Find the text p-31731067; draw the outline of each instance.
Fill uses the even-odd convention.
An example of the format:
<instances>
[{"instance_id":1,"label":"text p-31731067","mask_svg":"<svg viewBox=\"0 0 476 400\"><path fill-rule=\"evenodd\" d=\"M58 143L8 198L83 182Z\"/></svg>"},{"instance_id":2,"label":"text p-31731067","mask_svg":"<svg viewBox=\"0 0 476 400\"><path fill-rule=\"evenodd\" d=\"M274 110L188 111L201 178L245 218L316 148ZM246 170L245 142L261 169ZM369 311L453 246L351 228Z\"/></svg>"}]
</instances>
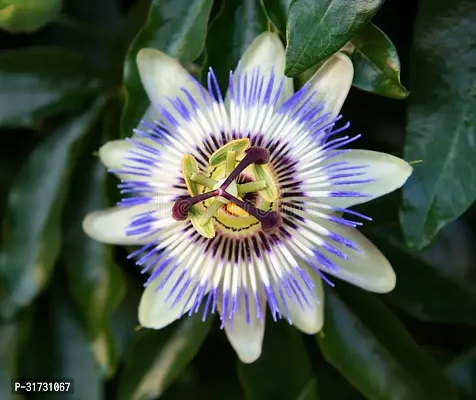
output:
<instances>
[{"instance_id":1,"label":"text p-31731067","mask_svg":"<svg viewBox=\"0 0 476 400\"><path fill-rule=\"evenodd\" d=\"M74 394L74 381L71 379L37 379L33 380L23 379L16 380L14 379L11 386L12 390L12 394L42 393L55 394L55 393L62 394Z\"/></svg>"}]
</instances>

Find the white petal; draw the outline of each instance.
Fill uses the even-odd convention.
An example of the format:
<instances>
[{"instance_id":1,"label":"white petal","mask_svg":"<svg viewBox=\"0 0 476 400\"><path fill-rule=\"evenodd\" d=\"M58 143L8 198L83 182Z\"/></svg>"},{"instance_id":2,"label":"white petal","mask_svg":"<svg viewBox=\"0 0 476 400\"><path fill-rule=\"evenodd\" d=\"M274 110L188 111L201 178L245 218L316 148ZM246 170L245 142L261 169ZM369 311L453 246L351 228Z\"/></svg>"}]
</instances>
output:
<instances>
[{"instance_id":1,"label":"white petal","mask_svg":"<svg viewBox=\"0 0 476 400\"><path fill-rule=\"evenodd\" d=\"M83 221L83 229L88 236L97 241L102 243L120 245L143 245L154 239L149 237L146 241L139 240L137 236L126 236L126 229L133 218L139 214L147 211L147 205L139 205L131 207L115 207L104 210L93 212L87 215Z\"/></svg>"},{"instance_id":2,"label":"white petal","mask_svg":"<svg viewBox=\"0 0 476 400\"><path fill-rule=\"evenodd\" d=\"M324 269L328 274L333 275L363 289L373 292L380 293L388 293L394 289L396 282L396 276L389 262L376 246L355 228L343 226L342 225L321 219L319 223L327 229L352 241L360 251L359 252L334 242L331 243L340 250L348 255L350 259L344 260L327 252L326 255L340 268L335 272Z\"/></svg>"},{"instance_id":3,"label":"white petal","mask_svg":"<svg viewBox=\"0 0 476 400\"><path fill-rule=\"evenodd\" d=\"M316 303L313 299L309 299L312 307L305 305L302 308L299 303L295 301L287 301L287 308L293 323L299 330L307 334L317 334L322 328L324 320L324 295L321 278L317 275L313 273L305 266L301 267L307 272L310 277L312 277L315 284L314 293L319 303Z\"/></svg>"},{"instance_id":4,"label":"white petal","mask_svg":"<svg viewBox=\"0 0 476 400\"><path fill-rule=\"evenodd\" d=\"M352 185L338 185L327 187L326 190L337 191L355 191L366 195L366 197L349 198L343 197L329 197L321 199L323 203L338 207L347 207L366 202L389 193L401 187L407 181L413 170L412 166L405 161L397 157L384 153L365 150L352 150L328 159L328 163L340 162L344 161L353 165L368 165L365 169L365 175L355 177L355 179L372 179L372 182Z\"/></svg>"},{"instance_id":5,"label":"white petal","mask_svg":"<svg viewBox=\"0 0 476 400\"><path fill-rule=\"evenodd\" d=\"M311 91L316 91L316 102L324 102L324 113L331 113L331 117L327 120L329 121L337 117L350 89L352 83L354 70L353 65L349 57L342 53L336 53L325 62L309 80Z\"/></svg>"},{"instance_id":6,"label":"white petal","mask_svg":"<svg viewBox=\"0 0 476 400\"><path fill-rule=\"evenodd\" d=\"M265 78L266 83L273 69L275 74L274 89L275 91L284 77L284 83L283 90L277 104L278 106L293 94L293 80L284 76L284 70L285 50L283 45L277 34L269 32L264 32L255 39L244 53L241 59L241 72L242 76L246 72L250 73L258 66L261 73Z\"/></svg>"},{"instance_id":7,"label":"white petal","mask_svg":"<svg viewBox=\"0 0 476 400\"><path fill-rule=\"evenodd\" d=\"M152 103L148 106L148 107L143 117L142 116L142 120L147 122L152 123L158 119L159 119L159 115L156 110ZM141 124L139 124L138 129L144 130L143 129L143 125Z\"/></svg>"},{"instance_id":8,"label":"white petal","mask_svg":"<svg viewBox=\"0 0 476 400\"><path fill-rule=\"evenodd\" d=\"M244 307L244 300L241 301L242 306L239 314L235 315L231 325L228 320L224 328L228 339L230 343L236 352L240 360L244 363L252 363L258 359L261 354L265 327L266 301L261 297L261 310L263 317L262 321L256 317L256 305L254 301L250 301L250 323L246 323L246 315ZM217 304L218 311L221 312L222 299L220 295Z\"/></svg>"},{"instance_id":9,"label":"white petal","mask_svg":"<svg viewBox=\"0 0 476 400\"><path fill-rule=\"evenodd\" d=\"M137 149L133 142L126 140L115 140L105 143L99 150L99 157L103 165L109 169L114 170L124 170L124 164L135 164L127 161L125 158L132 155L129 150ZM115 173L121 179L127 179L137 181L148 181L152 178L145 176ZM144 139L143 137L137 138L136 136L135 141L144 143L152 147L160 148L160 145L156 142L150 139Z\"/></svg>"},{"instance_id":10,"label":"white petal","mask_svg":"<svg viewBox=\"0 0 476 400\"><path fill-rule=\"evenodd\" d=\"M177 289L171 297L167 299L168 295L183 271L180 267L174 271L164 286L158 290L156 290L161 283L161 277L164 278L173 266L173 264L167 269L161 275L145 288L140 301L138 314L141 326L154 329L160 329L168 325L178 319L192 307L193 301L189 301L186 308L184 308L185 303L188 299L191 290L193 285L190 285L178 302L174 303Z\"/></svg>"},{"instance_id":11,"label":"white petal","mask_svg":"<svg viewBox=\"0 0 476 400\"><path fill-rule=\"evenodd\" d=\"M141 49L137 55L137 63L141 80L144 87L152 103L159 112L161 107L165 108L176 118L180 120L179 114L170 103L168 99L178 97L182 99L185 104L189 104L186 95L180 90L183 88L189 91L200 106L202 103L202 97L198 85L194 79L179 62L161 51L154 49ZM145 117L153 116L153 112L148 112Z\"/></svg>"},{"instance_id":12,"label":"white petal","mask_svg":"<svg viewBox=\"0 0 476 400\"><path fill-rule=\"evenodd\" d=\"M102 146L99 150L99 157L104 166L110 169L122 169L125 160L125 156L127 152L134 148L134 144L130 141L122 140L114 140L108 142Z\"/></svg>"}]
</instances>

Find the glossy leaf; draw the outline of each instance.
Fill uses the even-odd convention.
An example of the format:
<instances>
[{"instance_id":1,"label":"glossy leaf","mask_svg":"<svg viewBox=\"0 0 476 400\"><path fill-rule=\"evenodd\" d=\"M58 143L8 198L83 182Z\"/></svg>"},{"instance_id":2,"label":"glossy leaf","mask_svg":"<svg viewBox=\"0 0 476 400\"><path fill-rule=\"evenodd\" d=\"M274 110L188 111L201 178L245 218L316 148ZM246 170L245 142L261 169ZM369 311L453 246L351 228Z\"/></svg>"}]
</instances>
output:
<instances>
[{"instance_id":1,"label":"glossy leaf","mask_svg":"<svg viewBox=\"0 0 476 400\"><path fill-rule=\"evenodd\" d=\"M327 362L323 361L317 365L317 372L316 374L319 380L318 389L320 400L365 400L365 398L338 372L330 365Z\"/></svg>"},{"instance_id":2,"label":"glossy leaf","mask_svg":"<svg viewBox=\"0 0 476 400\"><path fill-rule=\"evenodd\" d=\"M131 43L147 20L151 0L136 0L128 11L127 15L123 19L123 21L114 40L110 56L110 70L113 75L111 80L122 83L124 72L124 61Z\"/></svg>"},{"instance_id":3,"label":"glossy leaf","mask_svg":"<svg viewBox=\"0 0 476 400\"><path fill-rule=\"evenodd\" d=\"M87 97L91 96L98 91L101 84L98 71L93 67L79 54L63 50L40 48L29 48L18 50L0 52L0 102L2 106L0 110L0 125L32 124L38 119L69 109L76 106Z\"/></svg>"},{"instance_id":4,"label":"glossy leaf","mask_svg":"<svg viewBox=\"0 0 476 400\"><path fill-rule=\"evenodd\" d=\"M121 5L117 0L103 0L99 2L96 0L64 0L62 11L62 13L72 17L75 21L80 21L88 26L100 27L112 35L119 26L122 18Z\"/></svg>"},{"instance_id":5,"label":"glossy leaf","mask_svg":"<svg viewBox=\"0 0 476 400\"><path fill-rule=\"evenodd\" d=\"M454 223L444 229L433 244L423 251L414 253L405 246L397 229L390 229L371 230L367 235L386 256L391 263L397 275L397 286L389 295L390 299L407 312L417 318L425 321L445 323L459 323L476 324L476 283L471 273L476 262L476 254L472 250L472 244L475 238L462 223Z\"/></svg>"},{"instance_id":6,"label":"glossy leaf","mask_svg":"<svg viewBox=\"0 0 476 400\"><path fill-rule=\"evenodd\" d=\"M35 380L46 379L61 379L68 378L74 380L74 395L63 398L71 397L75 399L100 400L104 398L102 394L102 385L94 363L93 357L86 336L77 320L77 311L60 279L55 279L52 286L53 290L37 302L30 336L23 350L22 367L22 376ZM63 396L56 394L46 395L41 399L53 399Z\"/></svg>"},{"instance_id":7,"label":"glossy leaf","mask_svg":"<svg viewBox=\"0 0 476 400\"><path fill-rule=\"evenodd\" d=\"M153 0L151 5L146 23L136 37L130 47L126 58L124 70L124 81L126 92L126 101L121 120L121 133L122 137L130 136L143 117L150 103L140 81L136 61L136 56L139 50L148 47L158 49L179 60L185 65L195 60L201 54L205 41L207 25L212 4L212 0Z\"/></svg>"},{"instance_id":8,"label":"glossy leaf","mask_svg":"<svg viewBox=\"0 0 476 400\"><path fill-rule=\"evenodd\" d=\"M210 329L213 319L209 318L203 323L200 315L196 314L191 317L186 316L181 320L162 330L141 330L136 333L136 338L129 357L125 362L125 368L120 379L119 400L142 400L160 397L168 387L172 383L195 356L198 352Z\"/></svg>"},{"instance_id":9,"label":"glossy leaf","mask_svg":"<svg viewBox=\"0 0 476 400\"><path fill-rule=\"evenodd\" d=\"M106 376L110 376L114 371L116 364L116 346L111 329L111 323L112 315L125 292L125 286L124 279L120 270L113 260L112 247L103 245L89 238L82 229L82 220L88 212L104 208L109 205L105 198L107 170L101 163L98 158L92 155L94 150L104 143L114 134L106 123L117 115L117 107L111 104L104 115L102 123L94 129L88 137L88 147L84 150L85 156L81 159L83 167L76 170L71 178L75 184L71 189L65 211L68 218L66 222L67 235L65 241L63 257L67 270L70 292L80 311L97 365L101 372ZM101 138L100 131L104 132ZM100 144L98 138L102 139Z\"/></svg>"},{"instance_id":10,"label":"glossy leaf","mask_svg":"<svg viewBox=\"0 0 476 400\"><path fill-rule=\"evenodd\" d=\"M409 93L400 83L400 61L396 50L393 44L386 34L371 23L369 23L353 37L350 44L351 53L351 57L354 67L354 74L353 85L360 89L391 98L402 99L406 98Z\"/></svg>"},{"instance_id":11,"label":"glossy leaf","mask_svg":"<svg viewBox=\"0 0 476 400\"><path fill-rule=\"evenodd\" d=\"M472 349L449 364L446 368L447 373L461 393L461 400L471 400L476 398L476 349Z\"/></svg>"},{"instance_id":12,"label":"glossy leaf","mask_svg":"<svg viewBox=\"0 0 476 400\"><path fill-rule=\"evenodd\" d=\"M251 364L238 363L238 372L240 381L247 400L275 399L318 400L317 389L309 358L299 333L295 328L285 323L272 323L267 324L262 354L258 360Z\"/></svg>"},{"instance_id":13,"label":"glossy leaf","mask_svg":"<svg viewBox=\"0 0 476 400\"><path fill-rule=\"evenodd\" d=\"M11 380L18 377L17 367L19 348L19 331L19 325L17 321L0 325L0 358L2 362L0 366L0 397L6 400L13 399L11 392Z\"/></svg>"},{"instance_id":14,"label":"glossy leaf","mask_svg":"<svg viewBox=\"0 0 476 400\"><path fill-rule=\"evenodd\" d=\"M100 110L101 99L93 105L90 109L60 126L32 152L16 179L10 192L7 215L3 228L4 237L0 254L0 282L2 282L2 297L0 301L0 314L8 318L17 312L19 308L28 305L41 290L48 280L59 253L61 240L61 216L70 172L77 159L77 153L85 134L97 118Z\"/></svg>"},{"instance_id":15,"label":"glossy leaf","mask_svg":"<svg viewBox=\"0 0 476 400\"><path fill-rule=\"evenodd\" d=\"M286 76L293 77L299 75L316 64L322 61L343 47L372 17L383 3L383 0L354 1L342 0L324 0L320 1L310 0L294 0L291 4L289 11L287 25L287 42L285 72Z\"/></svg>"},{"instance_id":16,"label":"glossy leaf","mask_svg":"<svg viewBox=\"0 0 476 400\"><path fill-rule=\"evenodd\" d=\"M421 350L398 320L376 297L357 289L348 287L339 283L341 298L334 289L326 290L326 305L325 310L326 320L323 331L318 335L318 342L325 358L353 385L368 399L443 400L454 400L458 398L455 389L436 362Z\"/></svg>"},{"instance_id":17,"label":"glossy leaf","mask_svg":"<svg viewBox=\"0 0 476 400\"><path fill-rule=\"evenodd\" d=\"M16 394L12 394L12 380L20 378L20 357L25 345L25 341L30 334L32 318L31 310L28 310L19 317L19 318L0 324L0 398L3 400L18 400L19 396Z\"/></svg>"},{"instance_id":18,"label":"glossy leaf","mask_svg":"<svg viewBox=\"0 0 476 400\"><path fill-rule=\"evenodd\" d=\"M255 0L225 0L218 16L212 21L206 42L207 60L207 64L212 67L223 92L227 88L229 71L234 70L242 55L256 37L261 33L267 30L267 19L261 4Z\"/></svg>"},{"instance_id":19,"label":"glossy leaf","mask_svg":"<svg viewBox=\"0 0 476 400\"><path fill-rule=\"evenodd\" d=\"M282 35L286 35L286 25L287 21L288 13L292 0L260 0L265 10L265 12L268 18L275 26L279 30Z\"/></svg>"},{"instance_id":20,"label":"glossy leaf","mask_svg":"<svg viewBox=\"0 0 476 400\"><path fill-rule=\"evenodd\" d=\"M476 200L476 112L476 76L474 72L476 65L476 48L469 38L476 37L476 2L469 0L456 0L449 5L445 0L422 0L416 20L410 80L410 89L413 95L409 97L406 139L404 153L406 160L424 160L421 164L415 165L414 173L403 188L403 206L401 220L407 244L414 248L424 248L444 226L460 216Z\"/></svg>"},{"instance_id":21,"label":"glossy leaf","mask_svg":"<svg viewBox=\"0 0 476 400\"><path fill-rule=\"evenodd\" d=\"M0 3L0 28L1 28L13 33L18 33L23 32L27 33L32 32L41 28L50 22L59 15L61 8L62 0L43 0L39 1L23 0L2 0Z\"/></svg>"},{"instance_id":22,"label":"glossy leaf","mask_svg":"<svg viewBox=\"0 0 476 400\"><path fill-rule=\"evenodd\" d=\"M129 268L124 269L124 276L126 280L126 285L127 289L125 295L114 312L112 318L113 333L116 344L117 352L117 359L123 361L125 357L131 349L134 344L134 340L137 334L137 329L139 325L138 318L138 306L144 289L142 283L134 277L126 273L134 274L134 266L129 264ZM123 254L125 258L127 253L124 250Z\"/></svg>"}]
</instances>

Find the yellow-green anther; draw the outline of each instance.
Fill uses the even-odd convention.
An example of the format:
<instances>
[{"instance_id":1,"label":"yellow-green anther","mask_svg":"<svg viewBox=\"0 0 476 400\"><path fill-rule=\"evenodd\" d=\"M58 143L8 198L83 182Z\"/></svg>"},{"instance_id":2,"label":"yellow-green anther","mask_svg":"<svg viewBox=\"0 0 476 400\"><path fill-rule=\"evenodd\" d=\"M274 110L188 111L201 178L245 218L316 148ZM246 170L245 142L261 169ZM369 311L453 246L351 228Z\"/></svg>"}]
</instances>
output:
<instances>
[{"instance_id":1,"label":"yellow-green anther","mask_svg":"<svg viewBox=\"0 0 476 400\"><path fill-rule=\"evenodd\" d=\"M194 157L192 155L188 154L182 158L182 175L186 185L188 191L191 196L197 196L200 192L197 183L191 180L191 176L195 173L199 173L199 169L198 164Z\"/></svg>"},{"instance_id":2,"label":"yellow-green anther","mask_svg":"<svg viewBox=\"0 0 476 400\"><path fill-rule=\"evenodd\" d=\"M259 180L255 181L237 185L238 193L241 198L241 194L244 194L261 190L265 189L267 186L267 184L265 180Z\"/></svg>"},{"instance_id":3,"label":"yellow-green anther","mask_svg":"<svg viewBox=\"0 0 476 400\"><path fill-rule=\"evenodd\" d=\"M276 201L279 196L279 192L278 189L274 183L273 177L267 169L260 165L254 164L253 166L254 170L254 174L257 181L264 180L267 184L266 188L261 191L261 194L265 201L270 202Z\"/></svg>"},{"instance_id":4,"label":"yellow-green anther","mask_svg":"<svg viewBox=\"0 0 476 400\"><path fill-rule=\"evenodd\" d=\"M225 171L226 176L228 176L232 173L236 166L236 155L235 151L229 150L231 151L228 151L226 156Z\"/></svg>"},{"instance_id":5,"label":"yellow-green anther","mask_svg":"<svg viewBox=\"0 0 476 400\"><path fill-rule=\"evenodd\" d=\"M250 144L250 140L248 138L239 139L233 140L229 142L216 151L210 156L209 161L210 166L214 167L224 163L226 160L228 151L234 151L238 155L242 153L249 148Z\"/></svg>"},{"instance_id":6,"label":"yellow-green anther","mask_svg":"<svg viewBox=\"0 0 476 400\"><path fill-rule=\"evenodd\" d=\"M216 199L215 199L202 215L199 218L199 223L203 225L207 224L220 208L223 204L224 203L220 201Z\"/></svg>"},{"instance_id":7,"label":"yellow-green anther","mask_svg":"<svg viewBox=\"0 0 476 400\"><path fill-rule=\"evenodd\" d=\"M190 179L194 182L206 187L210 189L212 189L216 186L217 182L216 180L209 178L202 174L198 173L193 173L190 177Z\"/></svg>"},{"instance_id":8,"label":"yellow-green anther","mask_svg":"<svg viewBox=\"0 0 476 400\"><path fill-rule=\"evenodd\" d=\"M190 220L193 226L197 231L198 233L206 238L212 238L216 236L215 228L210 217L208 221L202 222L201 221L205 214L200 212L199 207L194 205L190 209L189 214Z\"/></svg>"}]
</instances>

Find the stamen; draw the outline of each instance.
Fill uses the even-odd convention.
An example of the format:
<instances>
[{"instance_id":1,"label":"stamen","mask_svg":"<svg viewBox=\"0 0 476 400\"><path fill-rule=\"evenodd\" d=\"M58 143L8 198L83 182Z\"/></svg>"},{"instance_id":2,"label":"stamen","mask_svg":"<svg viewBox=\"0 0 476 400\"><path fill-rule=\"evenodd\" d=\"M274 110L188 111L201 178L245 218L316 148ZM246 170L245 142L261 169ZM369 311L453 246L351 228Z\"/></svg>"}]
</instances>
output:
<instances>
[{"instance_id":1,"label":"stamen","mask_svg":"<svg viewBox=\"0 0 476 400\"><path fill-rule=\"evenodd\" d=\"M220 208L223 204L222 202L216 199L215 199L211 205L207 208L205 212L199 219L199 223L203 225L207 223L215 214Z\"/></svg>"},{"instance_id":2,"label":"stamen","mask_svg":"<svg viewBox=\"0 0 476 400\"><path fill-rule=\"evenodd\" d=\"M268 186L265 180L258 180L256 181L250 182L242 184L237 184L237 188L238 192L240 195L257 191L264 189Z\"/></svg>"},{"instance_id":3,"label":"stamen","mask_svg":"<svg viewBox=\"0 0 476 400\"><path fill-rule=\"evenodd\" d=\"M240 200L226 192L225 192L220 195L234 204L243 209L257 219L261 223L261 227L264 233L272 234L276 232L282 223L282 219L279 213L275 211L264 211L247 202L246 203Z\"/></svg>"},{"instance_id":4,"label":"stamen","mask_svg":"<svg viewBox=\"0 0 476 400\"><path fill-rule=\"evenodd\" d=\"M267 164L269 161L270 154L268 149L256 146L252 146L246 151L246 155L243 159L233 171L226 179L222 184L221 189L225 190L232 181L235 180L242 171L251 164L259 164L257 165Z\"/></svg>"},{"instance_id":5,"label":"stamen","mask_svg":"<svg viewBox=\"0 0 476 400\"><path fill-rule=\"evenodd\" d=\"M206 187L210 189L214 188L218 182L216 180L209 178L202 174L198 173L193 173L190 177L190 179L194 182Z\"/></svg>"},{"instance_id":6,"label":"stamen","mask_svg":"<svg viewBox=\"0 0 476 400\"><path fill-rule=\"evenodd\" d=\"M245 203L240 199L236 197L238 195L237 184L234 182L233 194L226 192L229 186L245 168L252 164L259 165L268 163L270 154L268 149L256 146L248 148L245 156L236 167L236 152L232 150L227 151L225 158L225 168L227 177L221 184L217 182L212 186L213 180L193 171L197 169L195 160L191 157L184 157L182 165L184 171L188 170L192 172L190 175L184 174L185 181L190 181L201 184L208 187L212 187L212 191L188 198L181 198L176 200L172 208L172 215L175 220L185 220L192 206L198 203L213 197L217 197L214 201L200 217L199 223L202 225L208 223L213 216L224 202L229 201L257 219L261 223L261 227L264 233L274 234L282 223L282 219L279 213L275 211L264 211L249 203ZM261 190L267 187L267 182L263 180L259 180L241 186L245 193L249 191ZM217 189L216 185L220 185Z\"/></svg>"},{"instance_id":7,"label":"stamen","mask_svg":"<svg viewBox=\"0 0 476 400\"><path fill-rule=\"evenodd\" d=\"M178 221L186 219L189 211L192 206L200 202L216 196L219 194L219 189L212 191L198 195L194 197L184 198L177 199L174 204L172 208L172 217Z\"/></svg>"},{"instance_id":8,"label":"stamen","mask_svg":"<svg viewBox=\"0 0 476 400\"><path fill-rule=\"evenodd\" d=\"M226 176L228 176L232 173L235 168L236 162L236 153L233 151L228 151L226 156L225 171Z\"/></svg>"}]
</instances>

